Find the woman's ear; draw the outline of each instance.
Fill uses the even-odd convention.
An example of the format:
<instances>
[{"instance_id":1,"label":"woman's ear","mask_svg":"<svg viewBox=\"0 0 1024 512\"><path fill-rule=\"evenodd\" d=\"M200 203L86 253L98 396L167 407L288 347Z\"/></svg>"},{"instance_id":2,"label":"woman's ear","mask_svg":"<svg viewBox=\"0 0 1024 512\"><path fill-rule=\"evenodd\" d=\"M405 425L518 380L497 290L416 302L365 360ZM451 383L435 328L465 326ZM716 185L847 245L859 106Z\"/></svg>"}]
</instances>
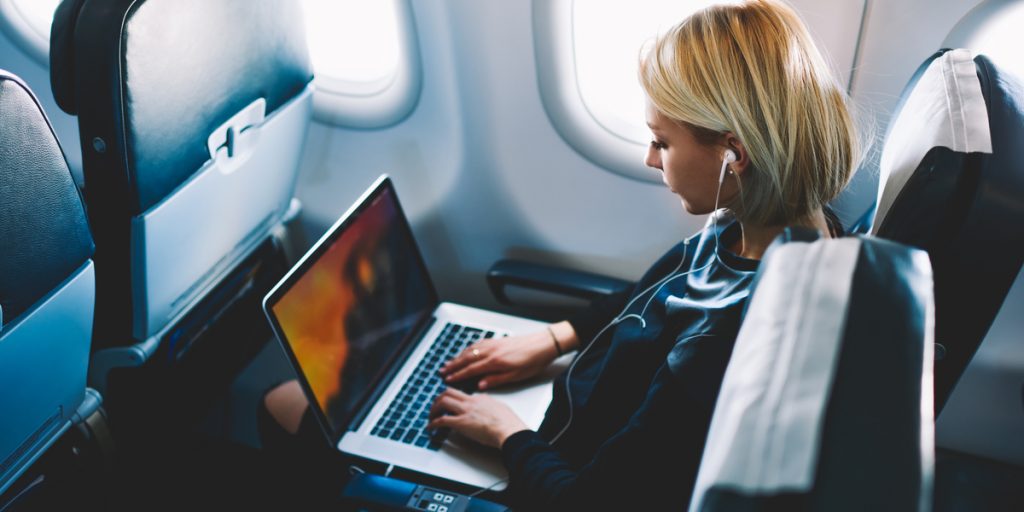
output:
<instances>
[{"instance_id":1,"label":"woman's ear","mask_svg":"<svg viewBox=\"0 0 1024 512\"><path fill-rule=\"evenodd\" d=\"M736 158L734 162L727 165L730 173L738 176L743 174L750 165L750 161L749 156L742 141L732 132L725 132L725 146L735 154Z\"/></svg>"}]
</instances>

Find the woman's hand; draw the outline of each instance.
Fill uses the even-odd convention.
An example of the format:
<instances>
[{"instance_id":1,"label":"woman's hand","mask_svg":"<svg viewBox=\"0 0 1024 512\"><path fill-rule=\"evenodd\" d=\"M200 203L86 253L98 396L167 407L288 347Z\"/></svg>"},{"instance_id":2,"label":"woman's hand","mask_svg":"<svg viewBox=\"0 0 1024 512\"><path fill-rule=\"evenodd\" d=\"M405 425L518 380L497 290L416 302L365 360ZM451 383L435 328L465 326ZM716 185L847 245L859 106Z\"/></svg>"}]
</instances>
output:
<instances>
[{"instance_id":1,"label":"woman's hand","mask_svg":"<svg viewBox=\"0 0 1024 512\"><path fill-rule=\"evenodd\" d=\"M488 338L472 344L444 365L440 371L446 383L453 383L476 377L481 377L477 387L481 390L528 379L537 375L559 356L551 333L546 329L541 331L527 335L504 338ZM552 330L559 336L559 343L564 351L574 350L577 344L575 334L568 322L562 322L552 326Z\"/></svg>"},{"instance_id":2,"label":"woman's hand","mask_svg":"<svg viewBox=\"0 0 1024 512\"><path fill-rule=\"evenodd\" d=\"M431 421L427 424L428 429L449 428L482 444L500 449L505 440L514 433L529 429L521 419L505 404L485 394L470 395L456 389L448 388L437 397L430 412Z\"/></svg>"}]
</instances>

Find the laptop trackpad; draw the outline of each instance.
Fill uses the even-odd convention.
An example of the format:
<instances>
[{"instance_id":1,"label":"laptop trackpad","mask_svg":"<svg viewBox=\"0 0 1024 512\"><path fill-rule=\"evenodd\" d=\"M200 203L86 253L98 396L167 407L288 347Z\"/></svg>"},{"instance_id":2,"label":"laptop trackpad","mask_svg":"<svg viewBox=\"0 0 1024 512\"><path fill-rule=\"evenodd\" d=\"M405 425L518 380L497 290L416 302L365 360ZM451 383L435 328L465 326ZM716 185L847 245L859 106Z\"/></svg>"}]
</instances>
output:
<instances>
[{"instance_id":1,"label":"laptop trackpad","mask_svg":"<svg viewBox=\"0 0 1024 512\"><path fill-rule=\"evenodd\" d=\"M543 372L533 379L524 382L493 389L484 392L510 406L530 429L537 430L542 422L548 406L552 399L552 381L568 367L572 360L572 354L567 354L556 360Z\"/></svg>"}]
</instances>

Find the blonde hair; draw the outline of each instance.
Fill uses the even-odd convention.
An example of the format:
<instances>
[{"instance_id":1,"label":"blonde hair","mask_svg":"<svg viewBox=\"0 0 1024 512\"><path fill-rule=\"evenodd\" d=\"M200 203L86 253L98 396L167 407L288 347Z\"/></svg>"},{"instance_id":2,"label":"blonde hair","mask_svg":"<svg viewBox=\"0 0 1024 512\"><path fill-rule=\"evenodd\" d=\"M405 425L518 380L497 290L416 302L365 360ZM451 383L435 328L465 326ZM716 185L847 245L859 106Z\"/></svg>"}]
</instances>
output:
<instances>
[{"instance_id":1,"label":"blonde hair","mask_svg":"<svg viewBox=\"0 0 1024 512\"><path fill-rule=\"evenodd\" d=\"M848 183L860 155L855 126L847 106L847 98L827 66L797 14L785 4L771 0L754 0L736 4L716 5L693 14L657 39L641 61L639 78L652 104L664 115L690 128L701 142L710 143L724 132L733 132L743 143L752 161L741 180L740 197L727 205L740 221L763 225L785 225L804 219L836 197Z\"/></svg>"}]
</instances>

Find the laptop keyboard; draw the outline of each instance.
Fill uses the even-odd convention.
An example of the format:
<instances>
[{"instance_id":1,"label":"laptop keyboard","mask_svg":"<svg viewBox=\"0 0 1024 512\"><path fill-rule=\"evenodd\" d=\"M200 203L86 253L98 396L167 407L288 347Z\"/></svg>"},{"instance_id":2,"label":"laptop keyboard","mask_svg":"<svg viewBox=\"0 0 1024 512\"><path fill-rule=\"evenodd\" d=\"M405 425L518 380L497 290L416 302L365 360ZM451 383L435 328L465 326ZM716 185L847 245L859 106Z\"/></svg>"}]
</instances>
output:
<instances>
[{"instance_id":1,"label":"laptop keyboard","mask_svg":"<svg viewBox=\"0 0 1024 512\"><path fill-rule=\"evenodd\" d=\"M372 435L436 451L440 448L447 436L447 429L432 431L426 430L429 412L436 396L446 388L438 372L441 365L459 353L470 344L482 338L494 337L494 332L448 323L403 386L371 431Z\"/></svg>"}]
</instances>

